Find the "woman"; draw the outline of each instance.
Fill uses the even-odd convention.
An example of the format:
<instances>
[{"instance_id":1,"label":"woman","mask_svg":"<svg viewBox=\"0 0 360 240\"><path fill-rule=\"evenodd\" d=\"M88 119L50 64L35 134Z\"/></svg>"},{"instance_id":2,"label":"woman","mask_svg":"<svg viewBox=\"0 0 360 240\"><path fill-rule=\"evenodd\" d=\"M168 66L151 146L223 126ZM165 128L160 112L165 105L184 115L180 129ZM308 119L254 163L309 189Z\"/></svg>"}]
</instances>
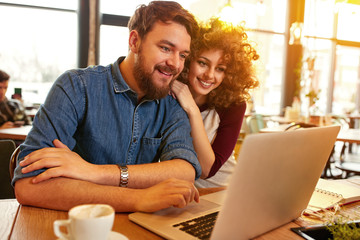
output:
<instances>
[{"instance_id":1,"label":"woman","mask_svg":"<svg viewBox=\"0 0 360 240\"><path fill-rule=\"evenodd\" d=\"M196 181L196 187L213 187L226 186L230 175L236 163L233 152L240 131L246 108L246 102L250 97L249 91L259 85L254 72L253 61L259 58L254 48L249 43L243 27L228 25L218 19L211 19L209 24L201 26L199 36L193 41L191 55L185 64L184 70L180 77L172 85L172 93L178 100L183 108L187 113L191 124L193 141L202 169L201 179Z\"/></svg>"}]
</instances>

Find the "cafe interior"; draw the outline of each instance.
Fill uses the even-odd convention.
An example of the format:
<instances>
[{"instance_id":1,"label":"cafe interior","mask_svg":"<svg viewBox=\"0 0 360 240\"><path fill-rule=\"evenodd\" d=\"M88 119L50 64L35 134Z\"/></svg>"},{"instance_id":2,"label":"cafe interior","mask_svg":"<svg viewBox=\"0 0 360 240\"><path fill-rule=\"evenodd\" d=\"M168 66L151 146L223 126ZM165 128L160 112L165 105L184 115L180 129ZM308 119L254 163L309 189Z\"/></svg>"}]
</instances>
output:
<instances>
[{"instance_id":1,"label":"cafe interior","mask_svg":"<svg viewBox=\"0 0 360 240\"><path fill-rule=\"evenodd\" d=\"M241 151L242 144L248 135L291 131L304 128L334 125L340 125L341 129L321 177L332 180L351 180L360 185L360 141L360 32L357 27L360 22L360 0L177 0L184 8L189 10L201 22L213 17L217 17L234 25L241 25L245 27L249 39L261 57L255 62L256 76L261 84L251 92L251 99L247 103L247 109L234 151L237 157ZM146 4L151 1L133 0L129 1L119 0L0 0L0 18L2 33L0 39L0 69L11 75L6 95L8 99L20 97L28 116L33 120L40 106L45 100L47 93L58 76L68 69L85 68L91 65L107 65L114 62L118 57L128 55L128 35L127 22L139 4ZM0 212L7 209L5 222L1 222L0 233L11 237L8 239L30 239L18 230L22 226L13 225L20 208L11 191L9 168L16 147L23 142L31 128L32 125L0 130L0 141L11 140L14 144L1 146L1 185L5 185L0 196L6 204L0 206ZM265 235L257 239L298 239L288 228ZM42 213L38 213L39 209L23 209L36 217L29 217L34 222ZM143 239L161 239L156 235L147 235L146 230L141 230ZM49 239L32 232L33 239ZM56 213L52 218L67 217L61 213ZM139 227L134 225L128 228L137 232ZM50 227L46 230L51 237L54 231ZM359 206L355 205L351 211L354 213ZM299 221L291 224L303 226Z\"/></svg>"}]
</instances>

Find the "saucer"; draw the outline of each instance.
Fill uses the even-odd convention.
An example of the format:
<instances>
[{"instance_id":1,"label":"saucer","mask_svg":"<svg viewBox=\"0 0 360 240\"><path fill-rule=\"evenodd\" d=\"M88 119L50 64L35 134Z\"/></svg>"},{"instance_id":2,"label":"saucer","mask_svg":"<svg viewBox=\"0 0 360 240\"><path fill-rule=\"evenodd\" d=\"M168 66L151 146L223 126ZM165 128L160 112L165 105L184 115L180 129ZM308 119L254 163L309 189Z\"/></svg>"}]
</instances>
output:
<instances>
[{"instance_id":1,"label":"saucer","mask_svg":"<svg viewBox=\"0 0 360 240\"><path fill-rule=\"evenodd\" d=\"M128 240L128 238L124 235L122 234L117 232L111 231L107 240ZM68 239L59 238L56 240L66 240Z\"/></svg>"},{"instance_id":2,"label":"saucer","mask_svg":"<svg viewBox=\"0 0 360 240\"><path fill-rule=\"evenodd\" d=\"M111 231L109 235L109 236L108 240L128 240L128 238L124 235L120 233L112 231Z\"/></svg>"}]
</instances>

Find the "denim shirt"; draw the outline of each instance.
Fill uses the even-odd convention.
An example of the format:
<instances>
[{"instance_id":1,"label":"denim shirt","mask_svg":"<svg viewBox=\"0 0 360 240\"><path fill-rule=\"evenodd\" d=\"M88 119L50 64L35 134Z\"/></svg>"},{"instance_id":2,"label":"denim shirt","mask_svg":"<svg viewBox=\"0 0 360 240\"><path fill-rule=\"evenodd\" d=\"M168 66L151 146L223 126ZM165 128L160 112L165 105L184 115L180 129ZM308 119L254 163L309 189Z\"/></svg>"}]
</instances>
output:
<instances>
[{"instance_id":1,"label":"denim shirt","mask_svg":"<svg viewBox=\"0 0 360 240\"><path fill-rule=\"evenodd\" d=\"M58 139L88 162L96 164L125 164L130 165L156 162L179 158L188 161L195 169L197 179L201 174L201 168L194 150L190 133L191 129L188 117L177 101L170 96L157 100L144 100L138 103L137 94L127 85L122 76L118 64L125 58L119 58L115 63L107 66L97 66L67 71L58 78L52 87L44 103L40 108L34 119L33 126L25 141L20 147L21 151L18 158L18 162L31 152L46 147L53 147L52 140ZM14 175L13 184L21 178L40 174L44 169L25 174L21 174L21 168L18 164Z\"/></svg>"}]
</instances>

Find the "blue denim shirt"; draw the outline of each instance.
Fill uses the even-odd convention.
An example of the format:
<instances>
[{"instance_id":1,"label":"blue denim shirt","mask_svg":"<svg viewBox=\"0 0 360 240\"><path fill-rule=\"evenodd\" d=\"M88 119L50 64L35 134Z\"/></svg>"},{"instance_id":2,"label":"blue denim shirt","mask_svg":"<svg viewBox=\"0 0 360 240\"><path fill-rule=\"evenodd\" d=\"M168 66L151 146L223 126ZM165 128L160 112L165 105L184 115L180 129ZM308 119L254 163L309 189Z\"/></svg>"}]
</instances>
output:
<instances>
[{"instance_id":1,"label":"blue denim shirt","mask_svg":"<svg viewBox=\"0 0 360 240\"><path fill-rule=\"evenodd\" d=\"M46 147L53 147L52 140L58 139L89 162L96 164L142 164L179 158L187 161L192 164L196 171L196 179L201 175L201 168L194 150L190 134L191 128L186 114L176 100L169 96L159 100L144 100L138 104L137 99L137 94L129 88L122 76L118 65L124 58L119 58L115 63L107 66L96 66L82 69L67 71L58 78L52 87L44 103L39 110L35 117L32 128L25 141L21 146L18 162L31 152ZM45 170L36 171L26 174L22 174L19 164L15 170L13 184L20 178L37 175Z\"/></svg>"}]
</instances>

